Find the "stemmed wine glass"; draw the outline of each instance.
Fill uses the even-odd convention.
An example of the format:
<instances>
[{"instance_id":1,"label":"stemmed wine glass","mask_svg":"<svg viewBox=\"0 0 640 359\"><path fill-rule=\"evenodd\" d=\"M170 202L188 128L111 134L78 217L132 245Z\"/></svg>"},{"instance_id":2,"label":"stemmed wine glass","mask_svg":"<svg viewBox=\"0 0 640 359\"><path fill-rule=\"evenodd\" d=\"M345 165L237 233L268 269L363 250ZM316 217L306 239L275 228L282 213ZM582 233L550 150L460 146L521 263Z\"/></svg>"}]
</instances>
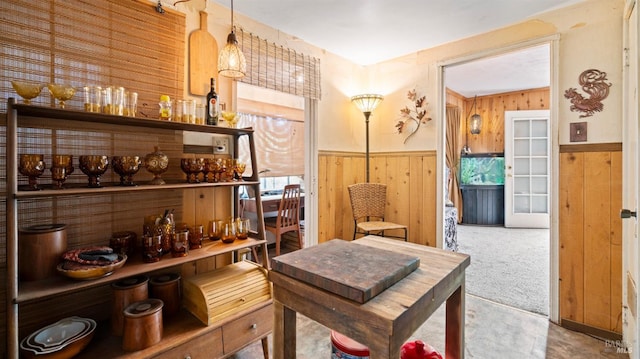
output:
<instances>
[{"instance_id":1,"label":"stemmed wine glass","mask_svg":"<svg viewBox=\"0 0 640 359\"><path fill-rule=\"evenodd\" d=\"M54 182L54 189L63 189L63 185L66 180L70 174L74 172L73 161L73 155L52 155L52 165L50 171L51 171L52 179Z\"/></svg>"}]
</instances>

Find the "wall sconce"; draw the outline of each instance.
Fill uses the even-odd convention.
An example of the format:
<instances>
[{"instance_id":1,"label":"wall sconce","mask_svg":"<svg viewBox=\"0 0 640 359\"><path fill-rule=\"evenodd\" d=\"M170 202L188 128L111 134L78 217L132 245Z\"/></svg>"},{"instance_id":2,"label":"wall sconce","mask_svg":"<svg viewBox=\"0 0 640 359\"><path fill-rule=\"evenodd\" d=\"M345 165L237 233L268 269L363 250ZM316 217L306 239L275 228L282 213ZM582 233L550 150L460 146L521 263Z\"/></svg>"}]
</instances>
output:
<instances>
[{"instance_id":1,"label":"wall sconce","mask_svg":"<svg viewBox=\"0 0 640 359\"><path fill-rule=\"evenodd\" d=\"M244 55L238 46L236 35L234 31L233 18L233 0L231 0L231 31L227 38L227 43L219 54L218 65L218 73L223 76L236 79L244 77L246 70L246 60Z\"/></svg>"},{"instance_id":2,"label":"wall sconce","mask_svg":"<svg viewBox=\"0 0 640 359\"><path fill-rule=\"evenodd\" d=\"M481 131L482 124L482 120L481 115L477 114L477 110L476 105L477 95L476 95L473 102L474 114L471 116L470 121L470 130L471 134L479 134Z\"/></svg>"},{"instance_id":3,"label":"wall sconce","mask_svg":"<svg viewBox=\"0 0 640 359\"><path fill-rule=\"evenodd\" d=\"M351 100L363 113L365 117L366 129L366 182L368 183L370 178L369 173L370 173L369 168L369 118L371 114L383 99L383 96L374 94L365 94L363 95L353 96Z\"/></svg>"}]
</instances>

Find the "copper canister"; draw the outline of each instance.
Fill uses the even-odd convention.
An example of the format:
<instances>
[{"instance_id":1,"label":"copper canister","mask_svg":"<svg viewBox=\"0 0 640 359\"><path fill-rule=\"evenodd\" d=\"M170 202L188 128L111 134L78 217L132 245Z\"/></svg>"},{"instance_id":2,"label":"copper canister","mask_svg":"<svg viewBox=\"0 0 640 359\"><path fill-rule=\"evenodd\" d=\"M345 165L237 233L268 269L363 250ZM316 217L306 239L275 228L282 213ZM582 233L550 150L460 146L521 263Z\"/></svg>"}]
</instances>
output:
<instances>
[{"instance_id":1,"label":"copper canister","mask_svg":"<svg viewBox=\"0 0 640 359\"><path fill-rule=\"evenodd\" d=\"M167 273L151 278L150 283L150 297L160 299L164 302L164 307L163 309L165 317L169 317L178 313L181 308L181 299L180 274L176 273Z\"/></svg>"},{"instance_id":2,"label":"copper canister","mask_svg":"<svg viewBox=\"0 0 640 359\"><path fill-rule=\"evenodd\" d=\"M148 284L149 278L144 275L126 278L112 284L113 297L112 314L111 318L112 330L113 335L120 336L123 334L124 313L123 315L124 309L132 303L148 299Z\"/></svg>"},{"instance_id":3,"label":"copper canister","mask_svg":"<svg viewBox=\"0 0 640 359\"><path fill-rule=\"evenodd\" d=\"M61 261L61 257L67 249L67 236L65 224L42 224L28 227L19 231L18 251L19 273L20 279L24 281L32 281L44 279L53 275L56 271L56 267Z\"/></svg>"},{"instance_id":4,"label":"copper canister","mask_svg":"<svg viewBox=\"0 0 640 359\"><path fill-rule=\"evenodd\" d=\"M145 349L158 343L162 340L163 332L163 324L162 315L163 301L158 299L150 298L143 301L135 302L131 304L124 309L124 326L122 344L123 351L135 351Z\"/></svg>"}]
</instances>

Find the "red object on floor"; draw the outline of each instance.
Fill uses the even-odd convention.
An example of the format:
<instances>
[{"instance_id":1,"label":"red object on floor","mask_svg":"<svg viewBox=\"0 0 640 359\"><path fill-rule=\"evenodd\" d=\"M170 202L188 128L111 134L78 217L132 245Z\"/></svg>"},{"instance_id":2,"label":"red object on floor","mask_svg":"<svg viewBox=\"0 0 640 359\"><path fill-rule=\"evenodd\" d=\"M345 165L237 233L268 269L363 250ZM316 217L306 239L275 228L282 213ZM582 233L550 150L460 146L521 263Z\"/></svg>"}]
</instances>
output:
<instances>
[{"instance_id":1,"label":"red object on floor","mask_svg":"<svg viewBox=\"0 0 640 359\"><path fill-rule=\"evenodd\" d=\"M336 331L332 330L331 332L332 352L338 354L346 354L354 357L363 358L369 358L370 353L368 348L362 344ZM338 357L343 357L342 355L338 355ZM337 349L340 353L336 353Z\"/></svg>"},{"instance_id":2,"label":"red object on floor","mask_svg":"<svg viewBox=\"0 0 640 359\"><path fill-rule=\"evenodd\" d=\"M403 345L401 349L401 359L442 359L442 356L431 346L419 340L414 341L416 342L408 342Z\"/></svg>"}]
</instances>

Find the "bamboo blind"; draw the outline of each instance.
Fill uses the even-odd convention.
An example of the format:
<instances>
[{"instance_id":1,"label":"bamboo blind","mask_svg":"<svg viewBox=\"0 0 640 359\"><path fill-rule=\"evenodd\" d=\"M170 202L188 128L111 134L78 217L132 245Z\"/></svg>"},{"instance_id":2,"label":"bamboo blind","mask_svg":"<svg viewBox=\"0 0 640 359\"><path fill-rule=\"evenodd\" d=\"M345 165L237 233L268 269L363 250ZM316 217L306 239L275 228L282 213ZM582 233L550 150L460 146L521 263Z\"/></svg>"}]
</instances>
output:
<instances>
[{"instance_id":1,"label":"bamboo blind","mask_svg":"<svg viewBox=\"0 0 640 359\"><path fill-rule=\"evenodd\" d=\"M72 0L58 1L2 0L0 4L0 42L2 46L0 53L0 87L0 111L6 111L6 98L17 97L8 80L20 79L44 84L54 82L80 87L87 85L120 86L139 93L139 117L154 117L157 112L159 95L166 94L176 98L182 96L184 81L185 18L183 14L167 11L162 14L156 12L154 4L135 0ZM32 103L39 105L52 105L54 100L45 89ZM69 104L69 108L81 108L81 95L77 94Z\"/></svg>"},{"instance_id":2,"label":"bamboo blind","mask_svg":"<svg viewBox=\"0 0 640 359\"><path fill-rule=\"evenodd\" d=\"M245 55L247 63L247 71L245 75L240 81L245 83L312 99L321 99L320 59L309 56L270 42L255 35L244 31L241 28L238 32L239 45Z\"/></svg>"}]
</instances>

